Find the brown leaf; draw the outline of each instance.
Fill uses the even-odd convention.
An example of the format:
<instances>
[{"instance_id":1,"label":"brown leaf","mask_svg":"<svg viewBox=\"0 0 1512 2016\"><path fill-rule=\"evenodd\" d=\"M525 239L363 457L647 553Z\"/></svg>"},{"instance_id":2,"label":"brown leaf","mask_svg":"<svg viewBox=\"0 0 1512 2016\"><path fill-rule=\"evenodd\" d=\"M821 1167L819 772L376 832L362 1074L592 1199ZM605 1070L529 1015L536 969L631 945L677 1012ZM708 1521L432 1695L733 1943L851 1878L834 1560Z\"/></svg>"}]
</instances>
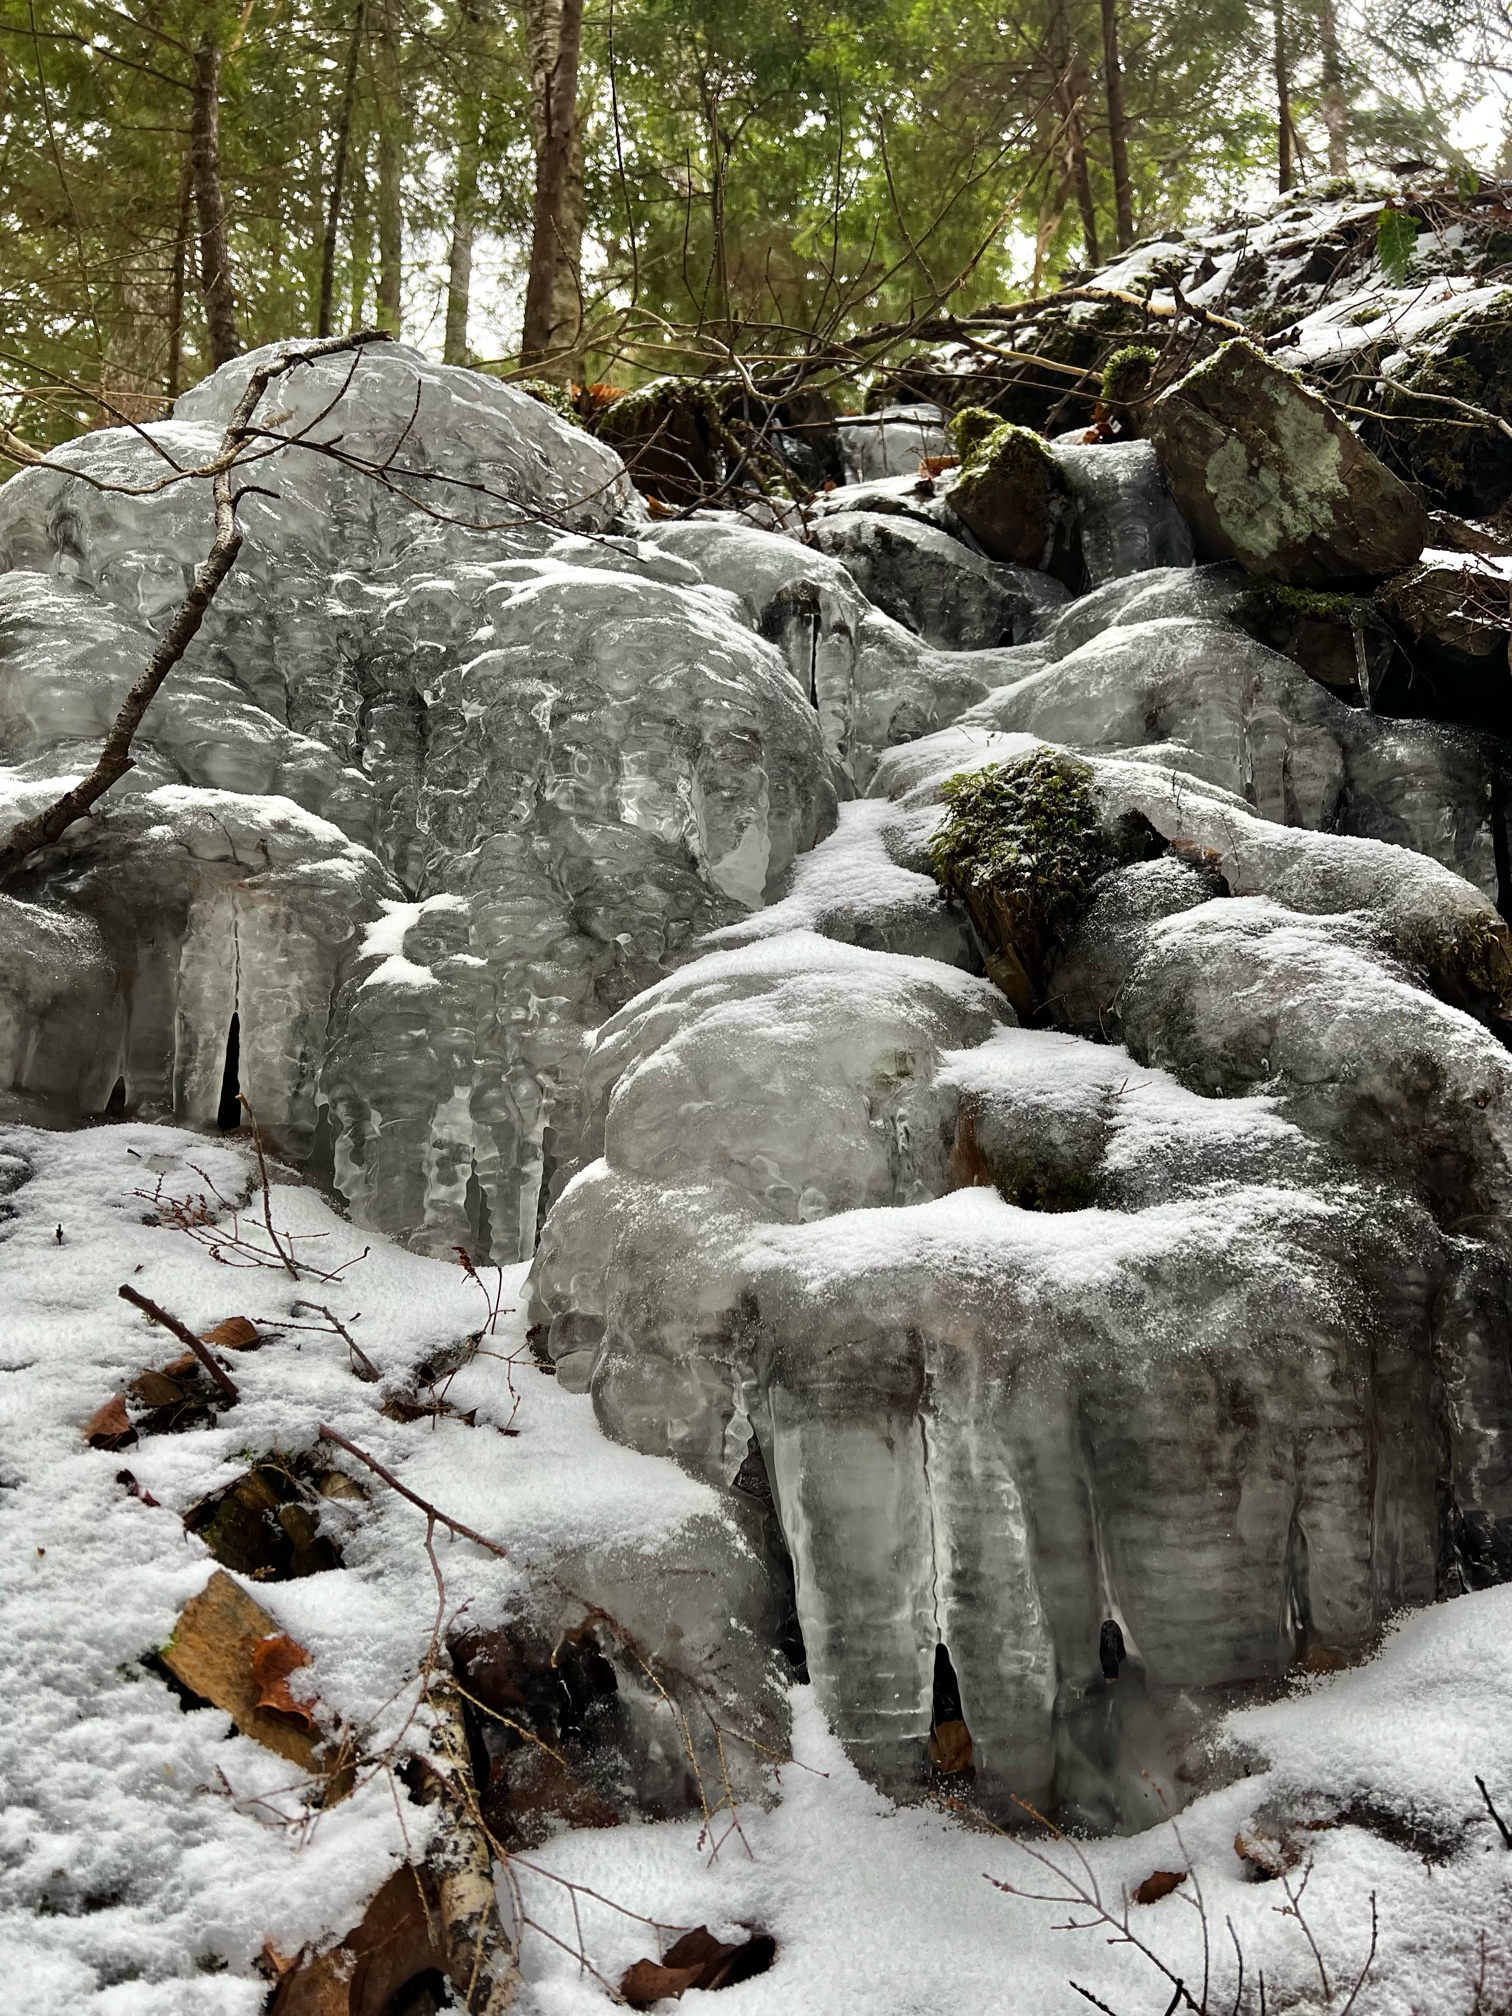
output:
<instances>
[{"instance_id":1,"label":"brown leaf","mask_svg":"<svg viewBox=\"0 0 1512 2016\"><path fill-rule=\"evenodd\" d=\"M1188 1871L1157 1870L1141 1882L1132 1893L1132 1901L1141 1905L1150 1905L1173 1893L1186 1879Z\"/></svg>"},{"instance_id":2,"label":"brown leaf","mask_svg":"<svg viewBox=\"0 0 1512 2016\"><path fill-rule=\"evenodd\" d=\"M626 1972L620 1981L620 1993L629 2006L638 2010L648 2009L663 1998L680 1999L687 1989L697 1985L702 1967L673 1968L644 1958L634 1963Z\"/></svg>"},{"instance_id":3,"label":"brown leaf","mask_svg":"<svg viewBox=\"0 0 1512 2016\"><path fill-rule=\"evenodd\" d=\"M133 1445L139 1438L127 1415L124 1393L119 1393L99 1407L84 1425L83 1435L90 1446L103 1449L118 1450Z\"/></svg>"},{"instance_id":4,"label":"brown leaf","mask_svg":"<svg viewBox=\"0 0 1512 2016\"><path fill-rule=\"evenodd\" d=\"M702 1925L682 1935L659 1963L646 1958L635 1963L622 1978L620 1991L632 2008L645 2009L662 1997L680 1998L687 1989L712 1990L735 1984L769 1970L776 1951L776 1941L760 1932L743 1942L728 1944L717 1939Z\"/></svg>"},{"instance_id":5,"label":"brown leaf","mask_svg":"<svg viewBox=\"0 0 1512 2016\"><path fill-rule=\"evenodd\" d=\"M143 1488L130 1469L122 1469L116 1473L115 1481L147 1507L156 1508L160 1503L151 1493Z\"/></svg>"},{"instance_id":6,"label":"brown leaf","mask_svg":"<svg viewBox=\"0 0 1512 2016\"><path fill-rule=\"evenodd\" d=\"M952 1720L937 1724L930 1736L928 1750L929 1761L933 1769L943 1774L957 1774L972 1767L974 1755L973 1745L968 1726L963 1720Z\"/></svg>"},{"instance_id":7,"label":"brown leaf","mask_svg":"<svg viewBox=\"0 0 1512 2016\"><path fill-rule=\"evenodd\" d=\"M172 1405L182 1402L185 1396L182 1385L169 1372L145 1369L134 1378L128 1390L132 1398L144 1406L154 1408Z\"/></svg>"},{"instance_id":8,"label":"brown leaf","mask_svg":"<svg viewBox=\"0 0 1512 2016\"><path fill-rule=\"evenodd\" d=\"M303 1948L294 1965L280 1975L267 2016L385 2016L385 2012L406 2005L405 1991L419 1975L446 1972L447 1962L433 1882L427 1873L410 1865L401 1865L371 1899L360 1922L332 1951L316 1955Z\"/></svg>"},{"instance_id":9,"label":"brown leaf","mask_svg":"<svg viewBox=\"0 0 1512 2016\"><path fill-rule=\"evenodd\" d=\"M308 1729L314 1729L314 1720L306 1704L294 1698L289 1691L288 1679L293 1672L310 1664L309 1652L286 1634L280 1633L260 1641L252 1655L252 1678L258 1690L256 1707L293 1716Z\"/></svg>"},{"instance_id":10,"label":"brown leaf","mask_svg":"<svg viewBox=\"0 0 1512 2016\"><path fill-rule=\"evenodd\" d=\"M261 1341L260 1333L250 1320L241 1316L234 1316L221 1321L200 1334L203 1342L229 1350L249 1350L257 1347Z\"/></svg>"}]
</instances>

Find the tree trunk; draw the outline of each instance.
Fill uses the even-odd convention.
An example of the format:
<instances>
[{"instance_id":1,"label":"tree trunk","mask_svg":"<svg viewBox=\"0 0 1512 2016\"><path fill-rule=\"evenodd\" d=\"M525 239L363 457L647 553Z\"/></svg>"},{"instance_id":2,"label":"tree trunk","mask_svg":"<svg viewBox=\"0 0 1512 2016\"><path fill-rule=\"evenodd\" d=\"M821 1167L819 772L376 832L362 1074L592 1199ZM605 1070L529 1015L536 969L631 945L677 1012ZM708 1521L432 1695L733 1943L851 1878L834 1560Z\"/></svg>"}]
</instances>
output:
<instances>
[{"instance_id":1,"label":"tree trunk","mask_svg":"<svg viewBox=\"0 0 1512 2016\"><path fill-rule=\"evenodd\" d=\"M183 332L193 196L192 152L186 147L181 171L170 300L170 323L167 371L167 396L170 402L176 399L181 388L183 345Z\"/></svg>"},{"instance_id":2,"label":"tree trunk","mask_svg":"<svg viewBox=\"0 0 1512 2016\"><path fill-rule=\"evenodd\" d=\"M366 0L358 0L348 50L339 112L329 198L322 247L317 335L324 338L331 334L336 254L355 95L356 77L365 20Z\"/></svg>"},{"instance_id":3,"label":"tree trunk","mask_svg":"<svg viewBox=\"0 0 1512 2016\"><path fill-rule=\"evenodd\" d=\"M466 364L468 352L467 334L474 231L481 147L482 101L476 90L466 87L458 96L456 107L456 147L453 192L453 207L443 361L452 365ZM458 52L465 79L475 76L478 64L476 7L465 4L461 12L462 31Z\"/></svg>"},{"instance_id":4,"label":"tree trunk","mask_svg":"<svg viewBox=\"0 0 1512 2016\"><path fill-rule=\"evenodd\" d=\"M565 383L572 376L582 335L580 267L584 211L582 142L577 117L577 91L583 0L527 0L526 27L532 86L532 115L536 146L536 180L531 252L520 362L538 366L542 375Z\"/></svg>"},{"instance_id":5,"label":"tree trunk","mask_svg":"<svg viewBox=\"0 0 1512 2016\"><path fill-rule=\"evenodd\" d=\"M1125 251L1134 240L1133 210L1127 151L1128 125L1119 52L1117 0L1100 0L1104 47L1104 79L1115 209L1117 248Z\"/></svg>"},{"instance_id":6,"label":"tree trunk","mask_svg":"<svg viewBox=\"0 0 1512 2016\"><path fill-rule=\"evenodd\" d=\"M1066 0L1053 0L1050 28L1051 60L1057 81L1055 104L1064 126L1065 165L1076 194L1080 214L1085 255L1088 265L1094 268L1100 264L1098 230L1086 149L1083 116L1088 90L1087 65L1074 48Z\"/></svg>"},{"instance_id":7,"label":"tree trunk","mask_svg":"<svg viewBox=\"0 0 1512 2016\"><path fill-rule=\"evenodd\" d=\"M220 51L207 32L195 55L192 95L191 156L200 246L200 275L212 366L217 367L239 354L241 346L236 324L235 303L225 232L219 153L219 101Z\"/></svg>"},{"instance_id":8,"label":"tree trunk","mask_svg":"<svg viewBox=\"0 0 1512 2016\"><path fill-rule=\"evenodd\" d=\"M1278 124L1278 188L1281 193L1289 192L1293 182L1292 122L1288 49L1286 37L1285 0L1273 0L1274 40L1274 61Z\"/></svg>"},{"instance_id":9,"label":"tree trunk","mask_svg":"<svg viewBox=\"0 0 1512 2016\"><path fill-rule=\"evenodd\" d=\"M397 336L401 323L402 218L400 164L401 92L398 45L394 30L391 4L384 5L378 63L377 227L379 269L376 308L377 326Z\"/></svg>"},{"instance_id":10,"label":"tree trunk","mask_svg":"<svg viewBox=\"0 0 1512 2016\"><path fill-rule=\"evenodd\" d=\"M1348 116L1344 90L1343 72L1334 0L1320 0L1319 25L1322 58L1323 118L1327 136L1329 172L1334 176L1348 173Z\"/></svg>"}]
</instances>

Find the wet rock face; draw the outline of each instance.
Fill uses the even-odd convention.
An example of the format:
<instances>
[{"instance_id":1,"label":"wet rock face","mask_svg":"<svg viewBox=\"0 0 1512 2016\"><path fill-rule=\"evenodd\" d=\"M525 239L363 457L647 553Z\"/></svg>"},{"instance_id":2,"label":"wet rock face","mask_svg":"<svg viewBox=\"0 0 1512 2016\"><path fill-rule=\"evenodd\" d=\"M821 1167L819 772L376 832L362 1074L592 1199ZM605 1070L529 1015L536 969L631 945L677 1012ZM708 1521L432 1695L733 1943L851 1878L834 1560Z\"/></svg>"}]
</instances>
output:
<instances>
[{"instance_id":1,"label":"wet rock face","mask_svg":"<svg viewBox=\"0 0 1512 2016\"><path fill-rule=\"evenodd\" d=\"M1349 577L1383 577L1415 562L1428 537L1427 511L1413 493L1362 446L1345 421L1320 398L1246 342L1229 343L1154 401L1146 420L1147 431L1170 475L1176 498L1208 558L1237 558L1254 574L1311 587Z\"/></svg>"},{"instance_id":2,"label":"wet rock face","mask_svg":"<svg viewBox=\"0 0 1512 2016\"><path fill-rule=\"evenodd\" d=\"M470 500L459 526L301 446L274 456L277 497L246 500L247 546L201 637L148 719L135 770L109 810L34 862L8 893L4 1081L16 1112L65 1125L110 1109L212 1125L239 1088L288 1152L324 1167L363 1221L439 1251L461 1242L504 1259L528 1255L553 1169L574 1157L581 1033L687 954L700 933L758 906L832 820L834 801L815 708L741 605L673 557L598 530L633 500L610 451L524 396L385 345L353 373L344 446L379 458L419 403L412 450ZM84 767L209 539L207 492L191 484L137 499L38 469L4 488L0 544L15 566L0 591L6 817L46 800L48 779ZM190 462L207 459L246 370L244 359L182 401L194 422L170 421L157 436ZM162 466L138 435L102 434L66 452L112 482L140 485ZM296 374L286 425L305 426L342 386ZM234 1017L240 1076L226 1083Z\"/></svg>"},{"instance_id":3,"label":"wet rock face","mask_svg":"<svg viewBox=\"0 0 1512 2016\"><path fill-rule=\"evenodd\" d=\"M1051 443L1070 579L983 554L941 478L886 471L764 530L731 512L648 525L607 447L530 400L392 348L360 364L346 439L378 461L410 419L431 486L407 495L292 441L272 458L227 594L150 716L131 777L0 896L0 1076L7 1111L56 1126L131 1111L213 1126L237 1095L367 1223L424 1246L528 1255L534 1339L611 1435L721 1484L750 1543L696 1533L655 1578L640 1557L574 1561L573 1590L638 1636L683 1639L730 1703L771 1716L779 1645L876 1778L900 1790L967 1771L988 1807L1027 1795L1080 1824L1135 1827L1186 1796L1207 1712L1307 1661L1352 1658L1391 1611L1512 1568L1512 1081L1506 748L1482 733L1372 713L1373 660L1352 687L1303 620L1363 638L1364 597L1276 604L1278 577L1399 571L1419 521L1331 412L1253 352L1185 381L1171 467L1245 564L1201 568L1150 441ZM0 809L8 822L83 767L210 537L204 492L184 485L136 498L38 469L0 490ZM573 1723L574 1783L542 1789L514 1745L491 1760L522 1836L581 1797L675 1811L687 1787L648 1773L628 1693L600 1747ZM206 459L242 365L195 391L155 437L183 460ZM99 434L65 452L111 483L139 486L162 465L138 435ZM290 426L313 422L338 385L294 380ZM521 1641L499 1681L530 1697L541 1647ZM439 510L451 474L471 503Z\"/></svg>"},{"instance_id":4,"label":"wet rock face","mask_svg":"<svg viewBox=\"0 0 1512 2016\"><path fill-rule=\"evenodd\" d=\"M1118 618L1173 594L1177 577L1155 575L1071 604L1033 651L1041 661L947 729L891 751L793 890L604 1027L588 1070L600 1150L549 1217L529 1290L543 1342L613 1435L731 1484L759 1467L792 1576L808 1671L837 1729L880 1782L903 1789L938 1771L941 1665L969 1740L974 1797L1010 1817L1015 1794L1094 1826L1138 1827L1187 1795L1204 1715L1300 1663L1354 1658L1395 1606L1501 1577L1512 1562L1507 1205L1512 1174L1512 1079L1500 1034L1512 1004L1512 946L1496 909L1499 812L1476 737L1346 709L1294 665L1217 621ZM1000 990L943 992L938 915L926 895L963 779L1044 764L1046 742L1081 754L1073 834L1009 801L1005 826L959 837L953 863L977 850L1006 899L971 909L989 973L1014 954L1023 1027ZM1088 837L1089 806L1107 836L1143 830L1143 852L1089 846L1046 950L1017 895Z\"/></svg>"}]
</instances>

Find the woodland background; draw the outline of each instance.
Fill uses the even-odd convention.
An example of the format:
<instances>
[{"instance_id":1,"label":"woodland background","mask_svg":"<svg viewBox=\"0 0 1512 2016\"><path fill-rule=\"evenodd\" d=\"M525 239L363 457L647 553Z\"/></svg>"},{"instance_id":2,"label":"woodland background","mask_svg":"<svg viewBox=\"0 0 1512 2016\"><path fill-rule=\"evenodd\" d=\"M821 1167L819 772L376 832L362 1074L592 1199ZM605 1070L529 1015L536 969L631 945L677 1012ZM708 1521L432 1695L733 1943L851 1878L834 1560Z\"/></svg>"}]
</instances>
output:
<instances>
[{"instance_id":1,"label":"woodland background","mask_svg":"<svg viewBox=\"0 0 1512 2016\"><path fill-rule=\"evenodd\" d=\"M1022 297L1242 195L1410 160L1465 170L1466 113L1481 107L1480 136L1506 152L1495 95L1512 70L1512 17L1493 0L1273 0L828 0L594 0L156 0L130 9L94 0L0 0L0 417L38 444L117 417L146 419L226 356L276 338L379 325L453 361L564 383L770 366L870 324Z\"/></svg>"}]
</instances>

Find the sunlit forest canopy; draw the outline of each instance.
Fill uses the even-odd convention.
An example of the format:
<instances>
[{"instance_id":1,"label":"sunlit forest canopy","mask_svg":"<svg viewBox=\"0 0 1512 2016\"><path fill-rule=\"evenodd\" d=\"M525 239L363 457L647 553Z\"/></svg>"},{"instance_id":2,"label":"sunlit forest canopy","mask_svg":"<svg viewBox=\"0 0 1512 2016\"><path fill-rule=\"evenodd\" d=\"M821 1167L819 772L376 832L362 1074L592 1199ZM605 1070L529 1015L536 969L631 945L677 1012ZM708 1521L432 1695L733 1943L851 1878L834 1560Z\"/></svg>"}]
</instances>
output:
<instances>
[{"instance_id":1,"label":"sunlit forest canopy","mask_svg":"<svg viewBox=\"0 0 1512 2016\"><path fill-rule=\"evenodd\" d=\"M1458 175L1497 169L1506 126L1497 93L1512 56L1512 33L1494 0L1280 0L1262 9L1230 0L843 0L808 8L771 0L460 0L225 0L108 6L101 0L0 0L0 331L7 424L33 442L59 438L114 413L146 419L223 357L276 338L372 323L442 356L567 383L743 366L756 371L874 325L1022 298L1105 261L1134 242L1267 191L1410 162Z\"/></svg>"}]
</instances>

